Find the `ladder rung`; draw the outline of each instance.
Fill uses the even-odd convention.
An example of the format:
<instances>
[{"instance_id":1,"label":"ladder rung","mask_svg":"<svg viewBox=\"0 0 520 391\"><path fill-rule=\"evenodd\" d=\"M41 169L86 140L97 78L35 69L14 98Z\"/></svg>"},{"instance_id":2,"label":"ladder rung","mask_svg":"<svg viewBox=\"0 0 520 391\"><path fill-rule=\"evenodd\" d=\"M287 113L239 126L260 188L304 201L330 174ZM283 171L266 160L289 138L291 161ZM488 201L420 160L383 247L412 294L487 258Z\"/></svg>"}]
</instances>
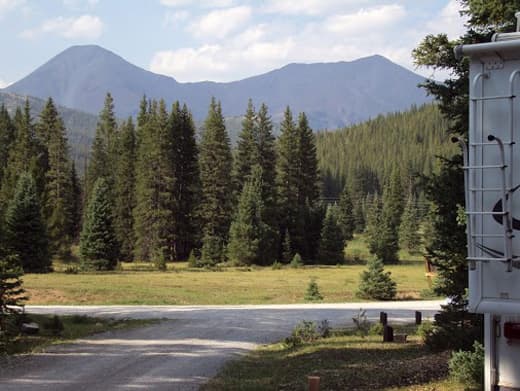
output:
<instances>
[{"instance_id":1,"label":"ladder rung","mask_svg":"<svg viewBox=\"0 0 520 391\"><path fill-rule=\"evenodd\" d=\"M473 146L495 146L499 145L495 142L483 142L481 143L471 143L468 145ZM513 145L516 143L514 142L507 142L503 141L503 145Z\"/></svg>"},{"instance_id":2,"label":"ladder rung","mask_svg":"<svg viewBox=\"0 0 520 391\"><path fill-rule=\"evenodd\" d=\"M471 234L471 237L476 238L503 238L504 236L504 234Z\"/></svg>"},{"instance_id":3,"label":"ladder rung","mask_svg":"<svg viewBox=\"0 0 520 391\"><path fill-rule=\"evenodd\" d=\"M517 97L514 95L498 95L496 96L474 97L469 98L473 101L481 101L490 100L507 99L511 99Z\"/></svg>"},{"instance_id":4,"label":"ladder rung","mask_svg":"<svg viewBox=\"0 0 520 391\"><path fill-rule=\"evenodd\" d=\"M509 260L505 258L501 258L483 257L467 257L466 259L470 261L495 261L504 262L509 261Z\"/></svg>"},{"instance_id":5,"label":"ladder rung","mask_svg":"<svg viewBox=\"0 0 520 391\"><path fill-rule=\"evenodd\" d=\"M501 168L499 169L507 168L507 165L483 165L479 166L464 166L461 168L470 170L473 169L492 169Z\"/></svg>"},{"instance_id":6,"label":"ladder rung","mask_svg":"<svg viewBox=\"0 0 520 391\"><path fill-rule=\"evenodd\" d=\"M503 216L508 214L510 212L505 211L499 212L489 212L484 211L480 212L465 212L466 215L495 215L499 216L501 215Z\"/></svg>"},{"instance_id":7,"label":"ladder rung","mask_svg":"<svg viewBox=\"0 0 520 391\"><path fill-rule=\"evenodd\" d=\"M503 189L501 188L470 188L469 190L473 192L492 192L503 191ZM508 191L510 190L505 190Z\"/></svg>"}]
</instances>

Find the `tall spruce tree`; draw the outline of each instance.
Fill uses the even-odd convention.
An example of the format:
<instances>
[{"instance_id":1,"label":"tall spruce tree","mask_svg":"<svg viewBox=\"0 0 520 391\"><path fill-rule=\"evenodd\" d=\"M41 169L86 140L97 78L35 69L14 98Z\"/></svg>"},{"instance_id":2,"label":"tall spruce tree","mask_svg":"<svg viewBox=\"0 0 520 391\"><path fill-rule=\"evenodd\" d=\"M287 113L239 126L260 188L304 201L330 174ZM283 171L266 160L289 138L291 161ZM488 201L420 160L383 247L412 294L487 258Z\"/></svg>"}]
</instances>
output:
<instances>
[{"instance_id":1,"label":"tall spruce tree","mask_svg":"<svg viewBox=\"0 0 520 391\"><path fill-rule=\"evenodd\" d=\"M319 245L319 263L332 265L335 264L340 264L344 262L344 241L342 232L336 218L337 212L335 207L328 206L321 233L321 237Z\"/></svg>"},{"instance_id":2,"label":"tall spruce tree","mask_svg":"<svg viewBox=\"0 0 520 391\"><path fill-rule=\"evenodd\" d=\"M399 244L400 248L405 249L412 253L418 253L421 247L419 231L420 225L420 221L415 197L410 193L407 200L403 213L399 230Z\"/></svg>"},{"instance_id":3,"label":"tall spruce tree","mask_svg":"<svg viewBox=\"0 0 520 391\"><path fill-rule=\"evenodd\" d=\"M251 169L254 164L258 162L257 134L257 130L255 118L256 115L252 100L249 98L247 109L242 123L242 127L238 137L236 152L236 158L234 162L234 173L236 190L237 194L241 194L244 185L251 175Z\"/></svg>"},{"instance_id":4,"label":"tall spruce tree","mask_svg":"<svg viewBox=\"0 0 520 391\"><path fill-rule=\"evenodd\" d=\"M113 213L113 204L107 181L101 177L95 182L87 208L86 214L80 241L80 253L82 261L85 267L97 270L111 270L115 267L120 256L120 247L117 238L114 225L115 221Z\"/></svg>"},{"instance_id":5,"label":"tall spruce tree","mask_svg":"<svg viewBox=\"0 0 520 391\"><path fill-rule=\"evenodd\" d=\"M5 217L5 245L7 253L17 258L25 272L47 272L51 270L51 260L48 248L48 242L44 224L41 217L41 208L37 193L35 181L29 173L22 172L19 177L13 198L10 202Z\"/></svg>"},{"instance_id":6,"label":"tall spruce tree","mask_svg":"<svg viewBox=\"0 0 520 391\"><path fill-rule=\"evenodd\" d=\"M116 162L116 167L114 193L114 202L115 228L117 237L121 247L121 259L128 261L133 260L134 253L133 252L135 243L133 210L135 206L135 172L136 150L136 141L134 124L130 117L127 121L122 124L117 136L117 146L118 158Z\"/></svg>"},{"instance_id":7,"label":"tall spruce tree","mask_svg":"<svg viewBox=\"0 0 520 391\"><path fill-rule=\"evenodd\" d=\"M3 103L0 106L0 183L1 185L4 175L6 169L9 157L9 152L12 147L12 145L15 140L16 130L12 120L11 119L8 112Z\"/></svg>"},{"instance_id":8,"label":"tall spruce tree","mask_svg":"<svg viewBox=\"0 0 520 391\"><path fill-rule=\"evenodd\" d=\"M343 241L352 240L355 228L355 223L353 211L353 206L349 192L348 185L345 185L339 199L337 211L337 222L341 230L343 237Z\"/></svg>"},{"instance_id":9,"label":"tall spruce tree","mask_svg":"<svg viewBox=\"0 0 520 391\"><path fill-rule=\"evenodd\" d=\"M203 245L201 263L206 264L214 264L225 259L225 247L227 243L233 205L232 194L232 180L230 175L233 164L229 139L225 126L220 104L213 98L211 102L208 114L204 124L204 129L200 146L200 156L199 160L202 192L200 211L203 227Z\"/></svg>"},{"instance_id":10,"label":"tall spruce tree","mask_svg":"<svg viewBox=\"0 0 520 391\"><path fill-rule=\"evenodd\" d=\"M81 182L78 176L75 165L74 160L70 165L70 178L71 190L68 202L70 206L71 214L70 219L70 231L73 241L77 243L80 234L83 210L83 191L81 186Z\"/></svg>"},{"instance_id":11,"label":"tall spruce tree","mask_svg":"<svg viewBox=\"0 0 520 391\"><path fill-rule=\"evenodd\" d=\"M278 142L278 147L277 172L276 181L278 192L278 203L281 217L280 226L281 233L287 231L289 235L283 235L290 237L291 253L300 252L305 246L304 216L302 215L299 200L300 181L299 156L299 134L293 119L292 112L288 106L284 112L284 116L281 126L281 132Z\"/></svg>"},{"instance_id":12,"label":"tall spruce tree","mask_svg":"<svg viewBox=\"0 0 520 391\"><path fill-rule=\"evenodd\" d=\"M42 201L42 213L49 238L51 254L57 253L64 256L69 253L73 235L74 205L70 204L72 188L68 147L65 128L52 99L49 98L36 126L38 137L43 148L45 157L41 160L46 166L44 190Z\"/></svg>"},{"instance_id":13,"label":"tall spruce tree","mask_svg":"<svg viewBox=\"0 0 520 391\"><path fill-rule=\"evenodd\" d=\"M197 208L201 195L201 188L198 161L198 148L196 142L196 130L191 114L186 105L181 106L177 103L173 105L170 120L170 125L172 133L172 139L174 144L172 162L174 166L174 175L175 179L173 195L174 199L174 209L172 219L174 223L173 244L176 260L186 260L193 248L197 247L200 241L199 222Z\"/></svg>"},{"instance_id":14,"label":"tall spruce tree","mask_svg":"<svg viewBox=\"0 0 520 391\"><path fill-rule=\"evenodd\" d=\"M107 93L105 99L104 106L99 115L99 119L97 124L96 133L93 143L87 174L86 188L85 190L88 199L91 190L95 182L100 178L105 178L108 182L108 186L112 189L114 182L114 178L116 154L115 146L117 125L114 110L114 101L110 93Z\"/></svg>"},{"instance_id":15,"label":"tall spruce tree","mask_svg":"<svg viewBox=\"0 0 520 391\"><path fill-rule=\"evenodd\" d=\"M265 243L266 239L269 235L269 227L262 219L264 215L264 205L262 199L262 168L258 165L254 165L252 169L251 175L244 186L239 200L238 209L230 228L230 236L228 248L228 258L236 264L242 265L261 264L261 246Z\"/></svg>"}]
</instances>

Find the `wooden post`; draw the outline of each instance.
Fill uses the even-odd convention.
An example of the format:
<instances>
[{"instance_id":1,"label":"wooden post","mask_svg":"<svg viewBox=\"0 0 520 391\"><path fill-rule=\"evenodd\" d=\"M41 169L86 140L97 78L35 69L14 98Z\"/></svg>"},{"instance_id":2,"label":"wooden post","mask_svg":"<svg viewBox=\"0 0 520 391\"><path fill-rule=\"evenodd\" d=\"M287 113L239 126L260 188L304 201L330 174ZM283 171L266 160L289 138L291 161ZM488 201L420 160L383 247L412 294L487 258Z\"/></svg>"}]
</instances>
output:
<instances>
[{"instance_id":1,"label":"wooden post","mask_svg":"<svg viewBox=\"0 0 520 391\"><path fill-rule=\"evenodd\" d=\"M320 381L320 377L318 376L308 376L308 390L311 391L319 391Z\"/></svg>"},{"instance_id":2,"label":"wooden post","mask_svg":"<svg viewBox=\"0 0 520 391\"><path fill-rule=\"evenodd\" d=\"M386 325L384 326L383 337L383 342L392 342L394 341L394 337L393 328L390 326Z\"/></svg>"},{"instance_id":3,"label":"wooden post","mask_svg":"<svg viewBox=\"0 0 520 391\"><path fill-rule=\"evenodd\" d=\"M420 325L422 322L422 313L420 311L416 311L415 314L415 323L416 325Z\"/></svg>"},{"instance_id":4,"label":"wooden post","mask_svg":"<svg viewBox=\"0 0 520 391\"><path fill-rule=\"evenodd\" d=\"M380 323L384 326L388 325L387 324L387 313L385 312L380 312Z\"/></svg>"}]
</instances>

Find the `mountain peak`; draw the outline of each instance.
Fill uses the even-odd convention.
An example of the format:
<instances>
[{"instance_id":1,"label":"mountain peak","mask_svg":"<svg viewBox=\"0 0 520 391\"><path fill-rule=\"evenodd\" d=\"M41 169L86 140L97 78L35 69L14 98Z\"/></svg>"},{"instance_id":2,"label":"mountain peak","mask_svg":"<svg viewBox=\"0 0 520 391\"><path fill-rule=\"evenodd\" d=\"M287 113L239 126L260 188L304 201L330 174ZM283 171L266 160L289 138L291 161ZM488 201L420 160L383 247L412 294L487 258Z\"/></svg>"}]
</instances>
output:
<instances>
[{"instance_id":1,"label":"mountain peak","mask_svg":"<svg viewBox=\"0 0 520 391\"><path fill-rule=\"evenodd\" d=\"M407 109L413 104L421 104L430 100L417 86L423 78L379 55L375 55L348 62L305 64L291 64L264 74L229 83L178 83L173 78L153 73L135 66L111 51L96 45L80 45L70 47L53 58L26 77L8 87L7 91L44 98L51 97L59 104L97 114L102 108L105 94L110 91L115 101L115 109L118 116L136 115L142 95L152 98L164 98L168 105L176 100L187 103L196 119L201 121L207 113L207 107L212 96L221 100L224 116L243 116L249 97L257 104L267 103L274 120L279 119L288 104L295 112L306 111L313 128L335 128L362 121L379 114Z\"/></svg>"}]
</instances>

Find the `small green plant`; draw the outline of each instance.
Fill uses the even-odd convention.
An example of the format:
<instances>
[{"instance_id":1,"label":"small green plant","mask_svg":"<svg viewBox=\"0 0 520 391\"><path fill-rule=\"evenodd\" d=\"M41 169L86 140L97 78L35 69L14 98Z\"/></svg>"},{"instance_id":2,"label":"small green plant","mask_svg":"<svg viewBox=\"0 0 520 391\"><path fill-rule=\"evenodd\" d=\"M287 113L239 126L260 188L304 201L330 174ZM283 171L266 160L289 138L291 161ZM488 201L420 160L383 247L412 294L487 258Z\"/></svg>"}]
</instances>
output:
<instances>
[{"instance_id":1,"label":"small green plant","mask_svg":"<svg viewBox=\"0 0 520 391\"><path fill-rule=\"evenodd\" d=\"M187 260L189 268L194 268L199 266L199 261L195 253L195 250L192 249L189 254L188 260Z\"/></svg>"},{"instance_id":2,"label":"small green plant","mask_svg":"<svg viewBox=\"0 0 520 391\"><path fill-rule=\"evenodd\" d=\"M159 251L154 260L154 265L157 270L163 272L167 270L167 265L165 256L163 252L161 251Z\"/></svg>"},{"instance_id":3,"label":"small green plant","mask_svg":"<svg viewBox=\"0 0 520 391\"><path fill-rule=\"evenodd\" d=\"M302 320L303 321L296 325L292 332L290 336L285 339L285 343L288 347L293 348L301 345L307 343L311 343L315 341L320 338L320 334L318 330L315 322Z\"/></svg>"},{"instance_id":4,"label":"small green plant","mask_svg":"<svg viewBox=\"0 0 520 391\"><path fill-rule=\"evenodd\" d=\"M374 336L383 335L384 329L384 325L378 322L371 325L368 332L369 335Z\"/></svg>"},{"instance_id":5,"label":"small green plant","mask_svg":"<svg viewBox=\"0 0 520 391\"><path fill-rule=\"evenodd\" d=\"M303 262L301 257L299 253L296 253L292 259L290 265L293 268L299 268L303 266Z\"/></svg>"},{"instance_id":6,"label":"small green plant","mask_svg":"<svg viewBox=\"0 0 520 391\"><path fill-rule=\"evenodd\" d=\"M418 326L417 330L417 334L421 339L424 343L426 341L428 337L432 334L434 330L434 326L432 322L428 321L424 321Z\"/></svg>"},{"instance_id":7,"label":"small green plant","mask_svg":"<svg viewBox=\"0 0 520 391\"><path fill-rule=\"evenodd\" d=\"M304 297L305 301L319 301L323 300L323 297L319 291L319 288L315 277L311 277Z\"/></svg>"},{"instance_id":8,"label":"small green plant","mask_svg":"<svg viewBox=\"0 0 520 391\"><path fill-rule=\"evenodd\" d=\"M275 260L271 267L273 271L274 270L278 270L282 269L282 265L283 266L279 261Z\"/></svg>"},{"instance_id":9,"label":"small green plant","mask_svg":"<svg viewBox=\"0 0 520 391\"><path fill-rule=\"evenodd\" d=\"M473 345L473 351L459 351L452 353L452 356L449 362L449 366L450 376L455 380L466 385L469 385L478 387L483 384L484 374L484 347L479 342L475 341Z\"/></svg>"},{"instance_id":10,"label":"small green plant","mask_svg":"<svg viewBox=\"0 0 520 391\"><path fill-rule=\"evenodd\" d=\"M352 318L354 325L355 334L359 335L360 336L365 337L368 335L370 327L370 323L367 318L366 311L367 310L360 309L358 313L355 317Z\"/></svg>"},{"instance_id":11,"label":"small green plant","mask_svg":"<svg viewBox=\"0 0 520 391\"><path fill-rule=\"evenodd\" d=\"M78 266L76 265L68 265L64 270L63 272L66 274L78 274L79 270Z\"/></svg>"},{"instance_id":12,"label":"small green plant","mask_svg":"<svg viewBox=\"0 0 520 391\"><path fill-rule=\"evenodd\" d=\"M325 319L321 321L318 327L318 330L322 338L326 338L330 337L331 333L331 328L328 320Z\"/></svg>"}]
</instances>

